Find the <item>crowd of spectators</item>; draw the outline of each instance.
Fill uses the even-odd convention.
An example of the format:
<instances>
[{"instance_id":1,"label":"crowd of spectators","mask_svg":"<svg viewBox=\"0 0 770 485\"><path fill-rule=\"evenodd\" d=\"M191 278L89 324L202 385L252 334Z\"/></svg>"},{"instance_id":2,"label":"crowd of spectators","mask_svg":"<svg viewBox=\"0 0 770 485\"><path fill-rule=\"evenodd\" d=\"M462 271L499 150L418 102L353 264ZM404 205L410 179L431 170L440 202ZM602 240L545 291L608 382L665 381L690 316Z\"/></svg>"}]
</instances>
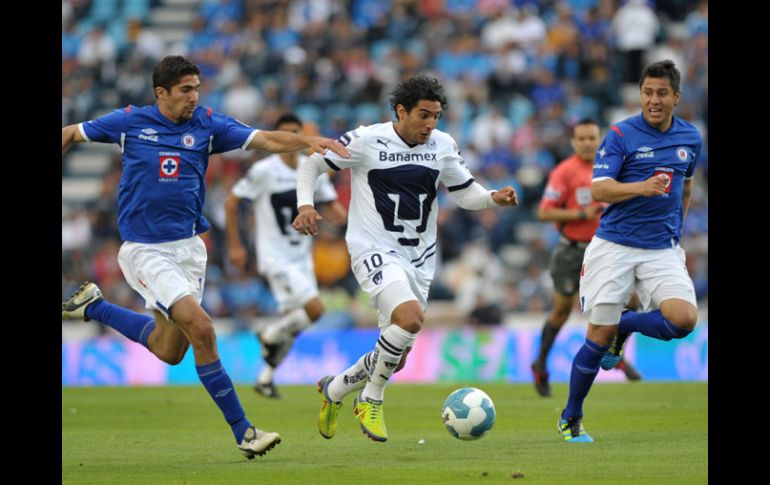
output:
<instances>
[{"instance_id":1,"label":"crowd of spectators","mask_svg":"<svg viewBox=\"0 0 770 485\"><path fill-rule=\"evenodd\" d=\"M256 127L270 129L279 115L292 110L325 136L335 137L358 125L394 119L387 102L389 89L400 80L417 73L431 73L443 80L450 106L438 127L456 138L470 169L489 188L513 184L523 205L517 210L491 209L475 213L459 210L443 192L439 198L440 258L432 298L452 300L471 322L498 323L506 312L549 310L552 286L547 270L549 252L559 237L553 225L538 222L535 215L548 173L556 163L570 155L569 126L582 117L596 118L605 130L610 124L638 112L638 78L644 64L667 57L675 61L683 75L681 103L676 114L698 125L706 142L696 173L695 188L682 244L689 250L687 262L700 302L708 301L708 10L707 1L683 0L285 0L205 0L191 4L195 14L184 41L169 41L152 28L150 10L163 4L160 0L62 0L62 125L87 120L129 103L140 106L153 103L151 69L166 54L185 54L201 67L201 103ZM68 294L83 280L96 281L114 303L140 310L144 303L124 282L117 264L117 184L121 173L118 151L102 177L100 196L83 204L62 201L62 295ZM230 267L225 253L223 200L231 186L260 154L233 152L211 158L205 212L213 228L204 238L210 252L204 306L214 317L235 317L243 321L276 311L272 296L252 264L247 274ZM343 314L363 301L348 270L343 228L326 227L318 239L314 253L327 305ZM343 203L349 200L348 174L343 170L334 179ZM253 220L242 217L244 240L253 241ZM63 177L68 176L68 153L63 158Z\"/></svg>"}]
</instances>

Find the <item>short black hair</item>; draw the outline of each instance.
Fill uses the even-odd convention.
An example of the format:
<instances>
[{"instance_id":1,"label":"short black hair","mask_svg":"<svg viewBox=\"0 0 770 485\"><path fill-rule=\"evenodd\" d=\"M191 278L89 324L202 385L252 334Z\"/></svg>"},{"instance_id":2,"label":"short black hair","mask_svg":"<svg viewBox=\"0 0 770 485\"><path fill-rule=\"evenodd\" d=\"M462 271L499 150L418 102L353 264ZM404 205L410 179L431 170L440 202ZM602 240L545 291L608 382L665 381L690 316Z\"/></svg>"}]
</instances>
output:
<instances>
[{"instance_id":1,"label":"short black hair","mask_svg":"<svg viewBox=\"0 0 770 485\"><path fill-rule=\"evenodd\" d=\"M278 129L281 124L288 123L295 123L302 127L303 123L299 117L293 113L284 113L277 119L274 125L274 129Z\"/></svg>"},{"instance_id":2,"label":"short black hair","mask_svg":"<svg viewBox=\"0 0 770 485\"><path fill-rule=\"evenodd\" d=\"M418 103L420 100L437 101L441 103L442 110L446 110L447 104L447 99L440 83L436 78L423 75L416 75L398 84L390 94L390 104L397 116L397 105L402 104L407 112L411 111Z\"/></svg>"},{"instance_id":3,"label":"short black hair","mask_svg":"<svg viewBox=\"0 0 770 485\"><path fill-rule=\"evenodd\" d=\"M158 87L162 87L170 92L173 86L177 84L182 77L189 75L200 75L200 68L185 57L176 55L178 56L166 56L156 65L153 71L153 90Z\"/></svg>"},{"instance_id":4,"label":"short black hair","mask_svg":"<svg viewBox=\"0 0 770 485\"><path fill-rule=\"evenodd\" d=\"M674 62L668 59L667 59L648 65L643 72L639 84L640 90L646 77L657 78L667 78L670 82L672 89L675 93L679 92L680 88L681 75Z\"/></svg>"},{"instance_id":5,"label":"short black hair","mask_svg":"<svg viewBox=\"0 0 770 485\"><path fill-rule=\"evenodd\" d=\"M574 139L575 133L575 129L577 126L588 125L594 125L599 126L598 122L592 118L588 117L584 117L575 123L571 126L571 137L573 137Z\"/></svg>"}]
</instances>

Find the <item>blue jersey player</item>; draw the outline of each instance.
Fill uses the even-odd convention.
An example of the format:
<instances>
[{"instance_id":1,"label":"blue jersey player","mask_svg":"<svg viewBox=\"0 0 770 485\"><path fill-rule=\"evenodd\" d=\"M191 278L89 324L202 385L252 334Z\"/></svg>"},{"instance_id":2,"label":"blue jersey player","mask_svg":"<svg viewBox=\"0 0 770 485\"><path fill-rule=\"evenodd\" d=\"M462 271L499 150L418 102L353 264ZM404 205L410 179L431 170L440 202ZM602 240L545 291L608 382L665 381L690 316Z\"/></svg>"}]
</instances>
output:
<instances>
[{"instance_id":1,"label":"blue jersey player","mask_svg":"<svg viewBox=\"0 0 770 485\"><path fill-rule=\"evenodd\" d=\"M568 401L559 421L559 430L566 442L593 442L583 428L583 404L599 368L610 369L620 360L623 343L632 332L639 332L650 337L666 341L686 337L696 325L697 312L694 288L685 266L685 254L679 243L692 189L694 168L702 146L702 137L693 125L672 115L680 97L680 74L672 61L665 60L648 65L643 72L640 83L641 114L626 119L611 128L595 155L591 192L594 200L610 203L601 218L599 228L585 252L580 283L580 300L582 311L590 312L586 341L573 360ZM638 293L643 312L622 311L634 288Z\"/></svg>"},{"instance_id":2,"label":"blue jersey player","mask_svg":"<svg viewBox=\"0 0 770 485\"><path fill-rule=\"evenodd\" d=\"M328 149L345 156L348 150L333 140L279 131L261 131L198 104L200 68L182 56L167 56L155 67L152 80L157 103L143 107L128 106L91 121L67 126L62 129L62 152L74 143L88 141L119 144L122 154L122 175L118 192L119 232L124 242L118 256L120 267L129 285L143 296L154 317L137 313L107 302L96 284L87 282L62 305L62 318L96 319L145 347L162 361L172 365L180 363L191 345L199 378L231 427L238 447L248 459L264 454L280 442L280 435L255 428L246 417L230 378L220 362L211 317L201 308L207 252L199 235L211 227L202 213L205 196L205 176L209 155L236 149L261 149L273 152L290 152L309 147L320 153Z\"/></svg>"}]
</instances>

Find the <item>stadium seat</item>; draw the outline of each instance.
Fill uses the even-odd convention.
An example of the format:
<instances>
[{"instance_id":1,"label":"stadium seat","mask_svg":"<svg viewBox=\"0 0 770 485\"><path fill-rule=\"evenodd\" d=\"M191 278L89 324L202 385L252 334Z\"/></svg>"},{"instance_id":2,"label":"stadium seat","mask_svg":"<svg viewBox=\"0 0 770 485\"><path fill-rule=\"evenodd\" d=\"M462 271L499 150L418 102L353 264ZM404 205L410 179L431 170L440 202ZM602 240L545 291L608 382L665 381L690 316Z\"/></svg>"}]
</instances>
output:
<instances>
[{"instance_id":1,"label":"stadium seat","mask_svg":"<svg viewBox=\"0 0 770 485\"><path fill-rule=\"evenodd\" d=\"M297 116L301 119L306 122L313 122L321 126L323 119L323 114L321 110L316 104L300 104L295 107L294 111Z\"/></svg>"}]
</instances>

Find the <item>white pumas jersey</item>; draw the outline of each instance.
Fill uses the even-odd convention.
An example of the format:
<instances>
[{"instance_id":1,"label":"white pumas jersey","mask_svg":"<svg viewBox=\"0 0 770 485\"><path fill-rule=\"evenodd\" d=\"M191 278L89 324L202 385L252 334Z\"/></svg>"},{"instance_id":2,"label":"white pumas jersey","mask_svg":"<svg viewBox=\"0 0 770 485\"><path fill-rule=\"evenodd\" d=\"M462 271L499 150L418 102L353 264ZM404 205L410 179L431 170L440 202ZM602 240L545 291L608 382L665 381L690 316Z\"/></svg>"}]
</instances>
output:
<instances>
[{"instance_id":1,"label":"white pumas jersey","mask_svg":"<svg viewBox=\"0 0 770 485\"><path fill-rule=\"evenodd\" d=\"M391 121L358 128L343 135L339 140L350 152L350 158L343 158L328 150L323 158L333 170L351 168L351 198L346 239L353 262L373 251L383 251L398 254L422 273L432 278L435 266L438 203L436 199L439 181L451 191L463 189L471 185L474 179L460 155L458 146L450 135L435 129L427 143L410 147L396 132Z\"/></svg>"},{"instance_id":2,"label":"white pumas jersey","mask_svg":"<svg viewBox=\"0 0 770 485\"><path fill-rule=\"evenodd\" d=\"M286 265L298 262L306 258L310 259L311 238L306 237L297 232L291 225L298 213L296 196L297 172L286 164L277 153L253 163L245 176L236 182L232 189L232 193L239 198L246 198L254 201L254 212L256 223L256 245L259 271L266 274L277 271ZM318 177L316 185L315 198L316 203L330 202L337 199L337 194L327 174ZM308 158L301 154L298 159L298 167Z\"/></svg>"}]
</instances>

